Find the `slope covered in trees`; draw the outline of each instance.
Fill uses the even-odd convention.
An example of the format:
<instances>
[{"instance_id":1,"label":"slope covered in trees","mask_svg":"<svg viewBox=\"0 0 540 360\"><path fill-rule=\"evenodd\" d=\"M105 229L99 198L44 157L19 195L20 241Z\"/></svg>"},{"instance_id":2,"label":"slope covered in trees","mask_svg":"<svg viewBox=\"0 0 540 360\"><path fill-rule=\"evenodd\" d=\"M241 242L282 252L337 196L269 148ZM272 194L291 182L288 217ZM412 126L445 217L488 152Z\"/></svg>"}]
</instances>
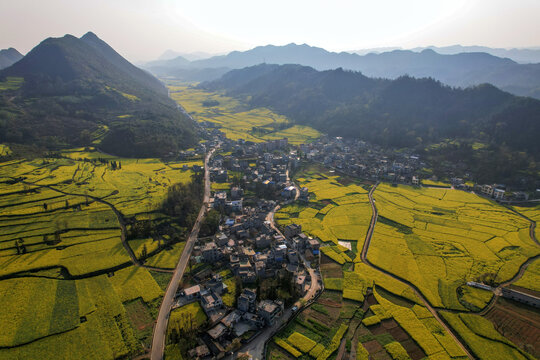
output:
<instances>
[{"instance_id":1,"label":"slope covered in trees","mask_svg":"<svg viewBox=\"0 0 540 360\"><path fill-rule=\"evenodd\" d=\"M0 72L0 142L35 144L49 148L97 144L105 151L124 156L160 156L180 148L191 146L195 141L193 124L179 111L173 101L169 99L167 90L156 78L131 64L93 33L88 33L80 39L70 35L59 38L47 38L18 62Z\"/></svg>"},{"instance_id":2,"label":"slope covered in trees","mask_svg":"<svg viewBox=\"0 0 540 360\"><path fill-rule=\"evenodd\" d=\"M250 105L257 107L269 107L301 124L309 125L335 136L355 136L384 146L414 148L418 151L426 151L431 148L433 156L442 156L442 160L454 157L453 163L463 162L470 167L482 167L485 177L510 181L527 173L535 174L537 163L540 159L540 143L537 138L540 133L540 101L529 98L516 97L487 84L465 89L451 88L429 78L417 79L407 76L392 80L367 78L360 73L339 69L319 72L311 68L297 65L259 65L249 68L231 71L218 80L200 85L209 90L225 90L232 96L249 96ZM456 140L457 148L432 147L448 139ZM473 143L483 143L481 151L473 152ZM456 160L454 154L462 154Z\"/></svg>"}]
</instances>

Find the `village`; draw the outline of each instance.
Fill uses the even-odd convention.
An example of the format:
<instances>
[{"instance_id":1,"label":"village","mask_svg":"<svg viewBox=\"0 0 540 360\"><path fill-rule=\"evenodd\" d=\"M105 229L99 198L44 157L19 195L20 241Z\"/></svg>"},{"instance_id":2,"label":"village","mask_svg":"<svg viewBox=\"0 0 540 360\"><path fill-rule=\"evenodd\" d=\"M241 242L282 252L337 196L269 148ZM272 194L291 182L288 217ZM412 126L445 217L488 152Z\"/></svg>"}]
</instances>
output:
<instances>
[{"instance_id":1,"label":"village","mask_svg":"<svg viewBox=\"0 0 540 360\"><path fill-rule=\"evenodd\" d=\"M211 236L199 238L191 253L189 275L177 293L173 309L195 302L199 303L208 320L204 327L197 329L197 345L189 351L190 358L220 357L243 351L253 343L251 349L265 349L258 344L264 344L301 309L314 301L324 288L318 268L321 242L304 234L300 225L292 224L280 230L274 225L273 214L282 206L295 201L309 203L309 189L297 187L289 176L304 162L318 163L334 172L374 182L384 181L394 184L422 185L421 172L427 165L414 153L390 151L356 140L324 136L311 143L291 147L286 138L260 143L228 139L219 129L200 127L208 141L200 144L194 150L180 152L179 159L189 159L218 145L221 151L213 156L209 164L210 179L215 186L207 208L219 212L221 221L217 232ZM528 200L528 194L519 192L507 193L503 185L473 185L461 178L452 178L447 186L476 193L500 201L513 200Z\"/></svg>"},{"instance_id":2,"label":"village","mask_svg":"<svg viewBox=\"0 0 540 360\"><path fill-rule=\"evenodd\" d=\"M286 138L257 144L248 144L241 140L236 142L228 140L219 132L213 131L213 141L198 146L196 152L202 152L220 142L222 152L214 156L209 163L210 179L214 184L232 184L227 190L215 190L207 208L219 212L222 220L215 235L198 239L191 255L190 266L203 270L197 271L190 270L189 282L177 293L175 308L194 302L198 302L208 318L208 326L197 336L199 345L190 351L192 358L203 358L236 351L244 344L258 337L266 330L268 334L257 341L264 341L303 306L316 297L322 290L322 279L316 270L319 260L319 241L306 236L299 225L289 225L281 231L274 225L273 214L281 205L296 201L309 201L308 188L298 189L289 178L289 173L297 167L300 159L295 151L288 152L290 148ZM182 156L194 156L191 152Z\"/></svg>"}]
</instances>

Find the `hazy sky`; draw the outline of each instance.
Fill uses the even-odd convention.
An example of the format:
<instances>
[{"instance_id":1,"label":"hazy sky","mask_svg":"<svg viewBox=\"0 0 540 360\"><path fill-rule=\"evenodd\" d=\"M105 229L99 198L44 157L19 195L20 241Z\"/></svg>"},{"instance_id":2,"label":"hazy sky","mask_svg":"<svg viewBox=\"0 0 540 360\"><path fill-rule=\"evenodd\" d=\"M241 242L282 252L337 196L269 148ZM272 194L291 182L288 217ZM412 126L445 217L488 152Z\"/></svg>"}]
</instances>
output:
<instances>
[{"instance_id":1,"label":"hazy sky","mask_svg":"<svg viewBox=\"0 0 540 360\"><path fill-rule=\"evenodd\" d=\"M24 54L48 36L61 36L67 33L79 36L91 30L129 59L135 61L154 59L167 49L183 52L205 51L213 53L247 49L259 45L273 44L280 45L294 42L323 47L333 51L392 46L408 48L431 45L441 46L458 44L500 47L521 47L540 46L540 0L331 0L278 0L268 1L246 0L62 0L0 0L0 48L15 47Z\"/></svg>"}]
</instances>

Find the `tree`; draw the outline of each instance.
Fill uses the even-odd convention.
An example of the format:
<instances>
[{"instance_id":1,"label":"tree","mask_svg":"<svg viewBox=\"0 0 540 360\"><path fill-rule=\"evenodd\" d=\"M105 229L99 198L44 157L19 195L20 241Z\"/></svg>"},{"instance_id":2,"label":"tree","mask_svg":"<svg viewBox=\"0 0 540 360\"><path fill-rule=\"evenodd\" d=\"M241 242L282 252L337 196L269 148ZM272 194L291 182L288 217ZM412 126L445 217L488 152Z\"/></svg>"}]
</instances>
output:
<instances>
[{"instance_id":1,"label":"tree","mask_svg":"<svg viewBox=\"0 0 540 360\"><path fill-rule=\"evenodd\" d=\"M143 259L145 259L147 256L147 248L145 243L143 246L141 257Z\"/></svg>"},{"instance_id":2,"label":"tree","mask_svg":"<svg viewBox=\"0 0 540 360\"><path fill-rule=\"evenodd\" d=\"M45 211L49 208L48 207L47 203L43 203L43 207Z\"/></svg>"},{"instance_id":3,"label":"tree","mask_svg":"<svg viewBox=\"0 0 540 360\"><path fill-rule=\"evenodd\" d=\"M61 242L60 232L58 231L56 231L55 234L55 239L54 243L57 244Z\"/></svg>"},{"instance_id":4,"label":"tree","mask_svg":"<svg viewBox=\"0 0 540 360\"><path fill-rule=\"evenodd\" d=\"M65 201L65 209L68 209L69 207L69 203L67 199Z\"/></svg>"}]
</instances>

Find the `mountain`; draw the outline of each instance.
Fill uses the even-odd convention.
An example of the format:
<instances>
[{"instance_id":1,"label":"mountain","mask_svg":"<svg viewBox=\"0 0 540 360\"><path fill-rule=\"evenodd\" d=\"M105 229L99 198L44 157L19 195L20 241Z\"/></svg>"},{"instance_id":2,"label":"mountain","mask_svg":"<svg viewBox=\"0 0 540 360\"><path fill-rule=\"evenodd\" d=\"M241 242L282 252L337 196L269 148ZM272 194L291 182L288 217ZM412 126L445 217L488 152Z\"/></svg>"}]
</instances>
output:
<instances>
[{"instance_id":1,"label":"mountain","mask_svg":"<svg viewBox=\"0 0 540 360\"><path fill-rule=\"evenodd\" d=\"M540 132L540 100L518 97L486 84L464 89L448 87L435 80L427 78L417 79L405 76L392 80L369 78L360 73L341 69L321 71L298 65L259 65L231 71L218 80L199 85L208 90L224 90L230 95L248 98L253 107L268 107L288 117L297 123L308 125L335 136L356 137L384 146L413 148L421 151L452 138L464 146L463 152L469 154L454 162L468 162L471 168L482 169L482 175L492 180L521 175L532 164L540 164L540 143L536 140ZM485 144L485 152L473 152L473 143ZM485 164L492 164L496 160L497 166L485 168ZM513 170L503 174L503 169L511 166ZM446 155L455 157L458 151Z\"/></svg>"},{"instance_id":2,"label":"mountain","mask_svg":"<svg viewBox=\"0 0 540 360\"><path fill-rule=\"evenodd\" d=\"M191 121L178 110L177 106L168 96L168 91L162 83L150 74L134 66L94 34L90 32L79 38L69 35L59 38L49 38L40 43L18 62L0 72L0 142L12 142L38 145L50 149L72 146L84 146L95 144L105 151L124 156L161 156L181 148L188 147L195 143L194 127Z\"/></svg>"},{"instance_id":3,"label":"mountain","mask_svg":"<svg viewBox=\"0 0 540 360\"><path fill-rule=\"evenodd\" d=\"M159 60L170 60L176 58L180 56L190 61L198 60L212 57L214 55L209 53L203 52L195 52L187 53L179 52L172 50L169 49L164 52L158 59Z\"/></svg>"},{"instance_id":4,"label":"mountain","mask_svg":"<svg viewBox=\"0 0 540 360\"><path fill-rule=\"evenodd\" d=\"M510 49L500 48L494 48L482 46L473 46L451 45L453 46L438 47L434 46L422 47L411 49L411 51L419 52L428 49L433 50L440 54L453 54L475 52L481 52L503 58L509 58L518 63L526 64L529 63L540 63L540 48L514 48ZM363 50L355 52L360 54Z\"/></svg>"},{"instance_id":5,"label":"mountain","mask_svg":"<svg viewBox=\"0 0 540 360\"><path fill-rule=\"evenodd\" d=\"M328 52L324 49L305 45L290 44L283 46L260 46L244 52L234 51L228 54L182 64L167 64L160 67L144 66L149 70L162 76L175 76L181 69L184 74L196 69L220 68L225 69L238 69L263 63L274 64L296 64L313 67L318 70L327 70L341 68L362 72L365 76L393 79L406 75L417 77L430 77L452 86L466 87L486 83L490 83L506 91L519 95L540 98L540 64L519 64L507 58L501 58L484 53L461 53L453 55L443 55L429 49L418 52L407 50L396 50L378 54L372 53L361 56L357 54Z\"/></svg>"},{"instance_id":6,"label":"mountain","mask_svg":"<svg viewBox=\"0 0 540 360\"><path fill-rule=\"evenodd\" d=\"M23 58L23 55L19 53L16 49L12 48L10 48L6 49L0 50L0 70L6 68L10 66L18 61Z\"/></svg>"}]
</instances>

